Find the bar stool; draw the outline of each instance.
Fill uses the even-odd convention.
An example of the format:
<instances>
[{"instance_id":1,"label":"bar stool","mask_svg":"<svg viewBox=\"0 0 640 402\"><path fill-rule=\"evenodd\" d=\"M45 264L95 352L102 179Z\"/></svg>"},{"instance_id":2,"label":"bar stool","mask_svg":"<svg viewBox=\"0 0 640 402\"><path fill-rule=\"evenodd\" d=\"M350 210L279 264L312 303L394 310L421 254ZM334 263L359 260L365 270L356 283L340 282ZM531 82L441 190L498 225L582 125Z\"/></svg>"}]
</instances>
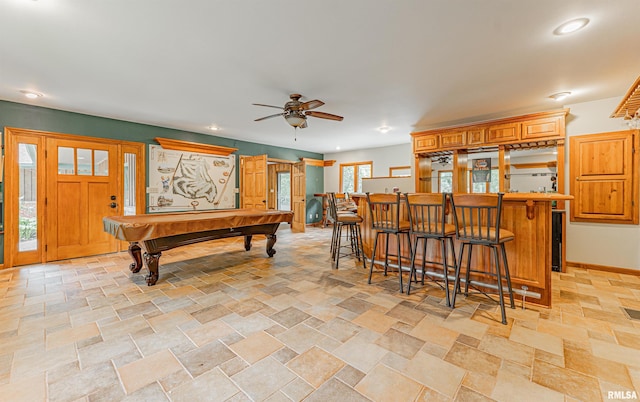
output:
<instances>
[{"instance_id":1,"label":"bar stool","mask_svg":"<svg viewBox=\"0 0 640 402\"><path fill-rule=\"evenodd\" d=\"M419 241L423 239L423 254L421 270L421 282L424 286L425 274L438 283L445 291L446 305L450 307L449 282L449 269L455 270L457 266L453 238L457 232L454 225L446 222L446 217L449 211L446 193L422 193L420 194L405 194L410 224L410 235L414 240L413 251L411 259L411 273L406 295L410 295L411 283L411 278L416 278L417 283L415 262ZM427 244L429 239L435 240L440 243L441 261L427 261ZM442 267L442 274L426 270L426 263ZM453 259L453 265L448 265L448 256L450 251ZM438 282L444 282L444 287Z\"/></svg>"},{"instance_id":2,"label":"bar stool","mask_svg":"<svg viewBox=\"0 0 640 402\"><path fill-rule=\"evenodd\" d=\"M497 290L502 318L502 324L507 324L504 302L503 280L502 269L504 269L504 277L507 285L511 308L515 308L513 293L505 248L505 243L514 239L514 234L508 230L500 228L502 209L503 192L497 194L452 194L451 201L454 211L454 218L457 239L461 242L460 252L456 272L452 304L454 308L457 291L460 285L460 281L462 261L465 248L468 248L465 278L465 296L467 296L469 285L473 286L476 290L490 298L487 291L482 290L477 287L492 288L495 286L477 281L472 281L470 277L471 272L494 277L497 281ZM484 246L491 250L495 272L492 271L491 258L487 261L479 260L482 267L472 268L471 264L473 248L474 245ZM501 267L498 249L499 247L503 263Z\"/></svg>"},{"instance_id":3,"label":"bar stool","mask_svg":"<svg viewBox=\"0 0 640 402\"><path fill-rule=\"evenodd\" d=\"M359 224L364 220L360 216L354 213L346 211L338 211L336 201L335 193L327 193L329 204L329 212L334 223L331 246L331 256L336 270L338 268L340 256L355 255L359 262L362 259L364 269L366 264L362 247L362 238ZM348 226L347 236L350 241L351 252L341 254L340 249L347 246L341 246L342 232L343 226Z\"/></svg>"},{"instance_id":4,"label":"bar stool","mask_svg":"<svg viewBox=\"0 0 640 402\"><path fill-rule=\"evenodd\" d=\"M371 194L367 192L366 195L370 212L372 229L376 232L372 253L371 264L368 282L370 284L371 280L379 236L383 234L386 238L384 273L386 277L389 265L389 235L396 235L397 245L397 254L400 291L403 292L401 241L401 235L407 235L409 251L411 255L411 241L409 233L410 225L408 221L401 219L400 210L401 202L400 193L391 194L383 193Z\"/></svg>"}]
</instances>

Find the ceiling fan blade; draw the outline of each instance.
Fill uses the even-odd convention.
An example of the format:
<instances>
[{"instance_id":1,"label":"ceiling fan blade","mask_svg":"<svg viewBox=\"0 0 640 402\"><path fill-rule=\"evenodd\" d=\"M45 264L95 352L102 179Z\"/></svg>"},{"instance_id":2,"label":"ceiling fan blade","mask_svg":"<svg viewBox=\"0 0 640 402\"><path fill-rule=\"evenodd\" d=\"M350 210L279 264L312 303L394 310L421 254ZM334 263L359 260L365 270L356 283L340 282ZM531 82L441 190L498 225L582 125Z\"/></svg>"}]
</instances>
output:
<instances>
[{"instance_id":1,"label":"ceiling fan blade","mask_svg":"<svg viewBox=\"0 0 640 402\"><path fill-rule=\"evenodd\" d=\"M283 107L270 105L262 104L253 103L252 105L268 107L275 108L283 110L284 109Z\"/></svg>"},{"instance_id":2,"label":"ceiling fan blade","mask_svg":"<svg viewBox=\"0 0 640 402\"><path fill-rule=\"evenodd\" d=\"M344 120L342 116L340 116L323 112L313 111L309 111L305 113L308 116L333 120L340 121Z\"/></svg>"},{"instance_id":3,"label":"ceiling fan blade","mask_svg":"<svg viewBox=\"0 0 640 402\"><path fill-rule=\"evenodd\" d=\"M307 110L314 109L323 105L324 105L324 102L321 101L316 99L317 100L313 100L305 102L300 105L300 108L303 110Z\"/></svg>"},{"instance_id":4,"label":"ceiling fan blade","mask_svg":"<svg viewBox=\"0 0 640 402\"><path fill-rule=\"evenodd\" d=\"M277 114L271 115L256 119L253 121L260 121L271 118L275 117L282 116L284 115L284 111L283 113L279 113Z\"/></svg>"}]
</instances>

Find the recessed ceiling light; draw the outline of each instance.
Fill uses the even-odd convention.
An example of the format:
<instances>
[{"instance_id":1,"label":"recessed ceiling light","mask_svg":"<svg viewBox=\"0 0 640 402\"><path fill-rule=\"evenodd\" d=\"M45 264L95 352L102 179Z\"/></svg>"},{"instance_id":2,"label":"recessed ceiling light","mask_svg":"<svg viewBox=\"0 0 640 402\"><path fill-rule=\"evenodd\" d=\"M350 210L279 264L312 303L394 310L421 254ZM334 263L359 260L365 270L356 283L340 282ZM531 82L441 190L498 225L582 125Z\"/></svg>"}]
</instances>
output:
<instances>
[{"instance_id":1,"label":"recessed ceiling light","mask_svg":"<svg viewBox=\"0 0 640 402\"><path fill-rule=\"evenodd\" d=\"M26 97L30 99L36 99L40 97L43 97L43 94L37 92L25 90L21 90L20 93L21 93Z\"/></svg>"},{"instance_id":2,"label":"recessed ceiling light","mask_svg":"<svg viewBox=\"0 0 640 402\"><path fill-rule=\"evenodd\" d=\"M209 128L208 126L209 130L213 131L217 131L221 129L220 128L216 126L209 126Z\"/></svg>"},{"instance_id":3,"label":"recessed ceiling light","mask_svg":"<svg viewBox=\"0 0 640 402\"><path fill-rule=\"evenodd\" d=\"M341 149L340 146L336 146L336 150L340 150Z\"/></svg>"},{"instance_id":4,"label":"recessed ceiling light","mask_svg":"<svg viewBox=\"0 0 640 402\"><path fill-rule=\"evenodd\" d=\"M379 131L384 134L385 134L391 130L390 128L386 126L381 126L383 127L378 128L378 132Z\"/></svg>"},{"instance_id":5,"label":"recessed ceiling light","mask_svg":"<svg viewBox=\"0 0 640 402\"><path fill-rule=\"evenodd\" d=\"M589 22L589 18L579 18L564 23L556 28L553 32L556 35L564 35L572 33L577 31L581 29L586 26Z\"/></svg>"},{"instance_id":6,"label":"recessed ceiling light","mask_svg":"<svg viewBox=\"0 0 640 402\"><path fill-rule=\"evenodd\" d=\"M549 98L550 98L556 101L561 101L571 95L571 92L565 91L567 92L561 92L550 95Z\"/></svg>"}]
</instances>

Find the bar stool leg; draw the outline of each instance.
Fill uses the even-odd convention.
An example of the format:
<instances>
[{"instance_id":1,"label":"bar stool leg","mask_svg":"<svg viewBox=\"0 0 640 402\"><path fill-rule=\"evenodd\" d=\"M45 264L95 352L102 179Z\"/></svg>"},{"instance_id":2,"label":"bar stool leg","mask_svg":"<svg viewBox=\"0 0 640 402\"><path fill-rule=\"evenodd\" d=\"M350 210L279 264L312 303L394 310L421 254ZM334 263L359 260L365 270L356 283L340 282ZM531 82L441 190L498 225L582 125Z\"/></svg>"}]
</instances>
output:
<instances>
[{"instance_id":1,"label":"bar stool leg","mask_svg":"<svg viewBox=\"0 0 640 402\"><path fill-rule=\"evenodd\" d=\"M344 225L340 224L338 226L338 230L337 247L335 253L335 259L334 269L338 269L340 254L342 231Z\"/></svg>"},{"instance_id":2,"label":"bar stool leg","mask_svg":"<svg viewBox=\"0 0 640 402\"><path fill-rule=\"evenodd\" d=\"M497 282L500 308L501 312L502 320L502 324L507 324L503 293L502 278L499 259L498 254L497 248L493 245L491 248L495 258L496 271L497 275Z\"/></svg>"},{"instance_id":3,"label":"bar stool leg","mask_svg":"<svg viewBox=\"0 0 640 402\"><path fill-rule=\"evenodd\" d=\"M400 292L402 293L404 292L403 281L403 277L401 258L401 240L400 236L396 235L397 245L397 252L398 268L399 276ZM409 282L411 278L409 276Z\"/></svg>"},{"instance_id":4,"label":"bar stool leg","mask_svg":"<svg viewBox=\"0 0 640 402\"><path fill-rule=\"evenodd\" d=\"M330 251L331 249L331 255L332 259L335 259L335 249L337 240L336 235L337 237L337 222L334 222L333 224L332 231L332 235L331 246Z\"/></svg>"},{"instance_id":5,"label":"bar stool leg","mask_svg":"<svg viewBox=\"0 0 640 402\"><path fill-rule=\"evenodd\" d=\"M462 243L460 247L460 251L455 270L454 291L452 299L451 308L455 308L456 297L459 291L461 291L460 283L461 269L465 247L465 243Z\"/></svg>"},{"instance_id":6,"label":"bar stool leg","mask_svg":"<svg viewBox=\"0 0 640 402\"><path fill-rule=\"evenodd\" d=\"M506 253L505 244L501 242L501 250L507 283L509 293L511 308L514 309L515 307L513 292L512 287L510 274Z\"/></svg>"},{"instance_id":7,"label":"bar stool leg","mask_svg":"<svg viewBox=\"0 0 640 402\"><path fill-rule=\"evenodd\" d=\"M416 250L416 253L412 253L411 255L410 264L410 272L407 291L407 295L411 294L410 293L412 279L410 278L415 277L417 282L417 280L416 276L415 259L417 252ZM417 242L418 244L420 238L416 236L415 241L415 248L417 251Z\"/></svg>"},{"instance_id":8,"label":"bar stool leg","mask_svg":"<svg viewBox=\"0 0 640 402\"><path fill-rule=\"evenodd\" d=\"M445 289L446 306L449 307L450 305L449 285L448 276L447 253L446 242L443 238L439 239L441 245L442 255L443 269Z\"/></svg>"},{"instance_id":9,"label":"bar stool leg","mask_svg":"<svg viewBox=\"0 0 640 402\"><path fill-rule=\"evenodd\" d=\"M373 249L372 252L371 260L371 264L368 282L368 284L371 284L371 281L374 264L375 260L375 256L377 248L378 239L380 234L380 232L376 232Z\"/></svg>"},{"instance_id":10,"label":"bar stool leg","mask_svg":"<svg viewBox=\"0 0 640 402\"><path fill-rule=\"evenodd\" d=\"M363 247L363 243L362 238L361 229L359 225L356 225L356 231L358 236L359 248L359 255L362 259L363 264L363 268L366 269L366 261Z\"/></svg>"},{"instance_id":11,"label":"bar stool leg","mask_svg":"<svg viewBox=\"0 0 640 402\"><path fill-rule=\"evenodd\" d=\"M421 285L424 285L424 280L426 267L426 263L427 247L428 238L424 238L423 247L423 259L421 269L422 269L421 280ZM417 250L417 246L416 244L416 248Z\"/></svg>"},{"instance_id":12,"label":"bar stool leg","mask_svg":"<svg viewBox=\"0 0 640 402\"><path fill-rule=\"evenodd\" d=\"M385 256L384 277L385 276L387 276L388 268L388 262L389 244L389 233L385 233L386 237Z\"/></svg>"},{"instance_id":13,"label":"bar stool leg","mask_svg":"<svg viewBox=\"0 0 640 402\"><path fill-rule=\"evenodd\" d=\"M448 237L449 243L450 243L451 255L453 260L454 276L454 282L455 280L455 271L458 264L457 265L457 260L455 250L454 242L452 237ZM454 293L460 290L461 289L455 289L454 287ZM448 272L448 267L447 269L447 274Z\"/></svg>"},{"instance_id":14,"label":"bar stool leg","mask_svg":"<svg viewBox=\"0 0 640 402\"><path fill-rule=\"evenodd\" d=\"M468 296L468 289L469 285L471 268L471 264L473 248L473 244L471 243L467 243L468 247L467 266L465 278L465 296Z\"/></svg>"}]
</instances>

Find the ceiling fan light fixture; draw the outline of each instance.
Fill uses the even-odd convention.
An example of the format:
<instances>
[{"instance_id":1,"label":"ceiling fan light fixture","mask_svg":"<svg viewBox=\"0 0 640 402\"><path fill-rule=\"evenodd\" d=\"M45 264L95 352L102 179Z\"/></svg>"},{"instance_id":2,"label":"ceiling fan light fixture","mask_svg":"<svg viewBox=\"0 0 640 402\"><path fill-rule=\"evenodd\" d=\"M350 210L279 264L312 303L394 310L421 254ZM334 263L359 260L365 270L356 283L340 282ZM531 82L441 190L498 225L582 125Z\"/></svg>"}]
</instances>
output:
<instances>
[{"instance_id":1,"label":"ceiling fan light fixture","mask_svg":"<svg viewBox=\"0 0 640 402\"><path fill-rule=\"evenodd\" d=\"M305 123L306 119L306 117L301 113L297 111L291 111L291 112L285 115L284 117L288 124L289 124L293 127L297 128L301 126Z\"/></svg>"}]
</instances>

